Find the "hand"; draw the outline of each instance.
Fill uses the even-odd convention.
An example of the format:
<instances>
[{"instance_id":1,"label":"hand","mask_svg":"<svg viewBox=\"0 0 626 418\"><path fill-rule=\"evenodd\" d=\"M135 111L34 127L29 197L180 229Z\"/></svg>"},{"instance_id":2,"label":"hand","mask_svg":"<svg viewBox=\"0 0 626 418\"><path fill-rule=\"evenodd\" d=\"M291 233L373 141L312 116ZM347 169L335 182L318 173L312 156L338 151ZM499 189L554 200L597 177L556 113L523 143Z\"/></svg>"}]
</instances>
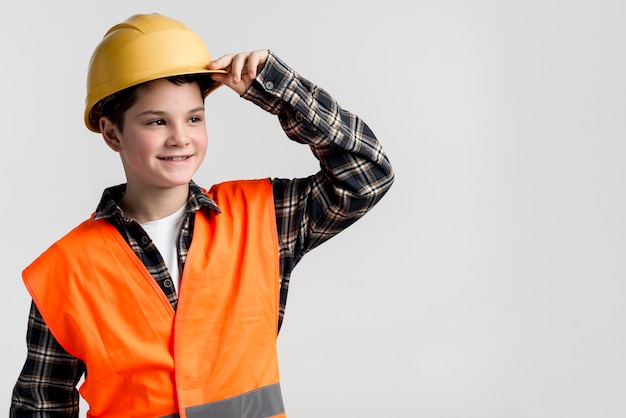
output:
<instances>
[{"instance_id":1,"label":"hand","mask_svg":"<svg viewBox=\"0 0 626 418\"><path fill-rule=\"evenodd\" d=\"M211 75L212 79L229 87L240 95L246 91L256 77L258 72L266 62L269 52L268 50L264 49L250 52L246 52L235 54L227 54L213 61L208 64L208 69L214 70L218 69L227 71L227 73L215 73Z\"/></svg>"}]
</instances>

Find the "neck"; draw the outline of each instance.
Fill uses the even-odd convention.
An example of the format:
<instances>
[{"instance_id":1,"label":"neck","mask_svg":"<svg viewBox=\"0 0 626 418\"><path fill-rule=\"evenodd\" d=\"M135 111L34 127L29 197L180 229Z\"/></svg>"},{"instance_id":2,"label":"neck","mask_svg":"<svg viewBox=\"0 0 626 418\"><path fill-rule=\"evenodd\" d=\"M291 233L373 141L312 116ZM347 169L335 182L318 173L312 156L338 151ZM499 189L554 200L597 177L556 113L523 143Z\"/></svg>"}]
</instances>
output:
<instances>
[{"instance_id":1,"label":"neck","mask_svg":"<svg viewBox=\"0 0 626 418\"><path fill-rule=\"evenodd\" d=\"M184 185L171 188L151 189L136 189L127 184L127 189L125 195L118 203L128 218L133 219L140 223L161 219L172 214L182 207L188 199L189 185Z\"/></svg>"}]
</instances>

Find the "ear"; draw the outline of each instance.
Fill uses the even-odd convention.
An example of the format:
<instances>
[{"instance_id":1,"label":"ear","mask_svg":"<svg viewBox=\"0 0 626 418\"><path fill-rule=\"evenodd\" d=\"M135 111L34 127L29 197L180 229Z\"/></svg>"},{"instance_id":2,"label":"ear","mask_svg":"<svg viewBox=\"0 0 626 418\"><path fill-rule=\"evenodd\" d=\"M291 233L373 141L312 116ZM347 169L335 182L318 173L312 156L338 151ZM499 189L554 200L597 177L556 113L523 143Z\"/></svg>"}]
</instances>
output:
<instances>
[{"instance_id":1,"label":"ear","mask_svg":"<svg viewBox=\"0 0 626 418\"><path fill-rule=\"evenodd\" d=\"M116 124L115 124L107 117L101 117L99 121L99 125L100 131L106 144L114 151L119 152L121 148L120 134Z\"/></svg>"}]
</instances>

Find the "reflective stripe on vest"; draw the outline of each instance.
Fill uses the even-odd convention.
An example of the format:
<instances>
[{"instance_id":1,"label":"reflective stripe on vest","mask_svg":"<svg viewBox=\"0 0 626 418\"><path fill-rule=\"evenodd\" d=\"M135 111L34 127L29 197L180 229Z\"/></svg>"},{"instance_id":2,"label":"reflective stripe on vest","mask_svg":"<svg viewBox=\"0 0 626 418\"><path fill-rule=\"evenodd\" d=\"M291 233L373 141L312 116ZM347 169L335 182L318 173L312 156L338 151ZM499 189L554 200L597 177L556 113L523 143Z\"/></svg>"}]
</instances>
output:
<instances>
[{"instance_id":1,"label":"reflective stripe on vest","mask_svg":"<svg viewBox=\"0 0 626 418\"><path fill-rule=\"evenodd\" d=\"M230 182L215 186L207 194L216 201L223 213L197 211L195 220L193 240L186 259L176 313L159 286L117 230L105 220L87 220L55 244L23 271L24 282L52 333L68 352L85 362L88 374L79 391L90 406L87 417L159 417L178 413L180 417L217 416L226 418L241 418L247 410L250 417L273 416L283 417L276 346L279 300L278 242L271 185L268 180Z\"/></svg>"},{"instance_id":2,"label":"reflective stripe on vest","mask_svg":"<svg viewBox=\"0 0 626 418\"><path fill-rule=\"evenodd\" d=\"M284 413L284 407L281 394L279 383L268 386L233 397L204 405L195 406L186 408L186 414L187 418L221 418L226 417L249 418L274 417ZM179 418L180 414L173 414L161 418Z\"/></svg>"}]
</instances>

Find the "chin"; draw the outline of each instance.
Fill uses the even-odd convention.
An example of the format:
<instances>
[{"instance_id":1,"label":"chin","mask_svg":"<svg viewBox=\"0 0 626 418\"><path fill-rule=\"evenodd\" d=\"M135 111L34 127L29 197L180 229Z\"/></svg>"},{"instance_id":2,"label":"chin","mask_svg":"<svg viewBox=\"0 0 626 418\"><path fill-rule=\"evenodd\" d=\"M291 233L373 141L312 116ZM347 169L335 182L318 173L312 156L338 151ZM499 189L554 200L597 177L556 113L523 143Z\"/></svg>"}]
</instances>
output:
<instances>
[{"instance_id":1,"label":"chin","mask_svg":"<svg viewBox=\"0 0 626 418\"><path fill-rule=\"evenodd\" d=\"M191 180L191 178L186 178L184 179L167 179L166 181L162 182L162 187L165 188L175 188L185 186L187 186Z\"/></svg>"}]
</instances>

